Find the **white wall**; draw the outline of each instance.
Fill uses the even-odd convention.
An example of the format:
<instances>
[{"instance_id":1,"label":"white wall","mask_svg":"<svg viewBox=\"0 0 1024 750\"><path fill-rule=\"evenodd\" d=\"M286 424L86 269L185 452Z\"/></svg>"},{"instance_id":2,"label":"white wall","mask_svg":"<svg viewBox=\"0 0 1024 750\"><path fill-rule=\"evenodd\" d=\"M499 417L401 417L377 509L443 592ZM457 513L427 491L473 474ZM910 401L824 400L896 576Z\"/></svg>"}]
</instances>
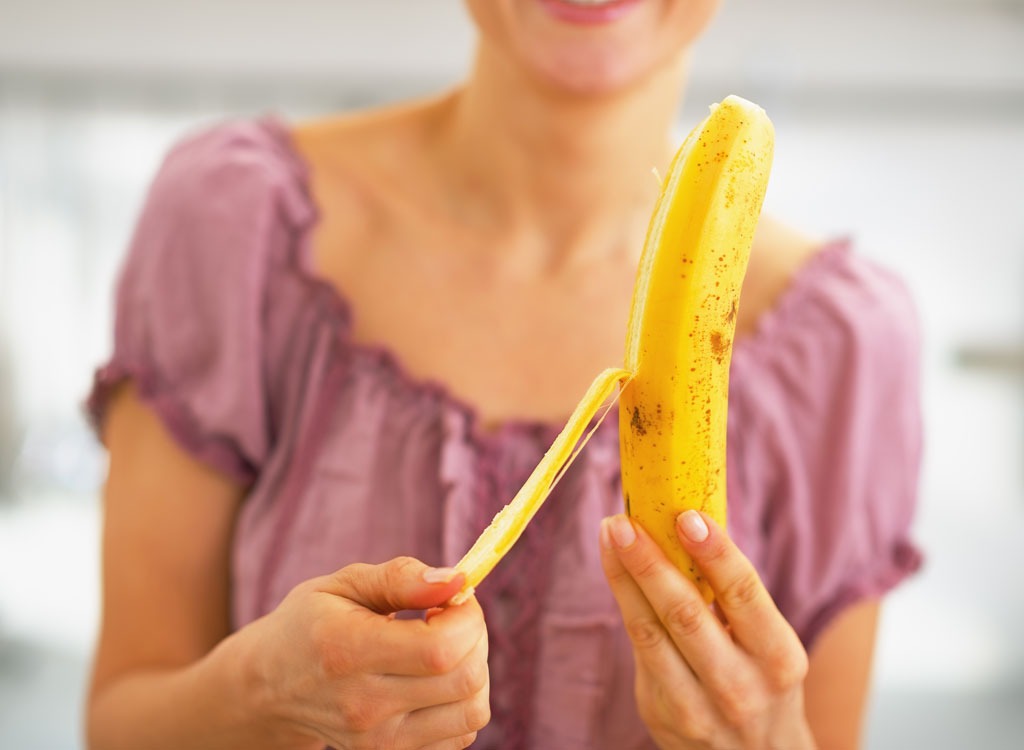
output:
<instances>
[{"instance_id":1,"label":"white wall","mask_svg":"<svg viewBox=\"0 0 1024 750\"><path fill-rule=\"evenodd\" d=\"M4 0L0 7L0 72L7 70L116 74L135 76L157 73L173 75L303 77L310 80L414 78L432 82L457 77L470 53L470 28L458 0L179 0L172 2L139 0ZM775 85L833 89L837 86L1012 91L1024 87L1023 1L1015 0L725 0L718 22L700 47L701 75L709 80L747 80Z\"/></svg>"}]
</instances>

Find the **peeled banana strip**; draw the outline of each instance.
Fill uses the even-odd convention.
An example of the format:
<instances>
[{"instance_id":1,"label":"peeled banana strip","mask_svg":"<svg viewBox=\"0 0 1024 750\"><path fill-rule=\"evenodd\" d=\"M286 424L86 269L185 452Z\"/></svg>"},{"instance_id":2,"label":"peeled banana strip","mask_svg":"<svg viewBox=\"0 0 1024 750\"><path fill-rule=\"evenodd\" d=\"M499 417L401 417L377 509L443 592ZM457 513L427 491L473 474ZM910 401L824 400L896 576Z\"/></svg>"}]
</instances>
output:
<instances>
[{"instance_id":1,"label":"peeled banana strip","mask_svg":"<svg viewBox=\"0 0 1024 750\"><path fill-rule=\"evenodd\" d=\"M452 605L467 600L477 586L504 556L519 538L556 483L566 471L598 425L594 425L584 438L584 431L621 382L629 380L630 374L627 370L610 368L603 371L593 381L561 431L512 501L500 511L457 565L456 570L465 574L465 585L451 600Z\"/></svg>"}]
</instances>

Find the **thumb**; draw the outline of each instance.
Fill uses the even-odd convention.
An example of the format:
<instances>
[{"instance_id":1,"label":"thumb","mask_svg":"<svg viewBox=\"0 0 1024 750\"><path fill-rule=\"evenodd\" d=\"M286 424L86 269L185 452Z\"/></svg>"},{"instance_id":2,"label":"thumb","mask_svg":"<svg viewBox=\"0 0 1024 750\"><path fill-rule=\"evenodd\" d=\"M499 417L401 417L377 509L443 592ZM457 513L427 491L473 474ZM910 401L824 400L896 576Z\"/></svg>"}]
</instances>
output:
<instances>
[{"instance_id":1,"label":"thumb","mask_svg":"<svg viewBox=\"0 0 1024 750\"><path fill-rule=\"evenodd\" d=\"M412 557L399 557L378 565L358 564L347 566L330 576L332 593L350 600L366 608L382 614L388 614L403 610L421 610L441 606L460 590L465 576L450 568L433 568Z\"/></svg>"}]
</instances>

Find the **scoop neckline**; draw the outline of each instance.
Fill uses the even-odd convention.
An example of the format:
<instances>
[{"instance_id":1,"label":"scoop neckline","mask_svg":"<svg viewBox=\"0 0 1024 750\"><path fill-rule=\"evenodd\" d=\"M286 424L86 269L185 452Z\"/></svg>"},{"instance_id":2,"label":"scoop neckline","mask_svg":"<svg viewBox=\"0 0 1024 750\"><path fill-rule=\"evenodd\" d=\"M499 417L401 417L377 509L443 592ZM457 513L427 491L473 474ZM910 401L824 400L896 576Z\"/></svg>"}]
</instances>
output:
<instances>
[{"instance_id":1,"label":"scoop neckline","mask_svg":"<svg viewBox=\"0 0 1024 750\"><path fill-rule=\"evenodd\" d=\"M468 435L478 446L500 441L512 435L536 436L550 442L565 427L572 409L560 420L524 417L510 417L490 422L485 421L476 405L453 392L450 386L439 379L413 374L394 350L384 343L354 341L352 334L353 323L356 317L352 304L342 289L316 272L312 264L312 237L322 218L321 211L313 196L310 176L312 169L296 146L290 122L278 114L268 114L258 120L276 142L295 172L297 188L308 210L297 239L288 250L292 265L303 282L325 301L335 317L339 335L344 337L346 347L370 357L389 369L400 383L414 392L433 398L461 415ZM739 359L770 346L820 275L833 267L838 258L847 254L851 242L847 236L826 241L795 271L774 304L761 314L751 332L735 339L733 350L733 365ZM595 429L594 435L607 432L617 420L611 411L617 411L617 403L607 414L601 412L593 418L584 434ZM594 428L594 422L603 420Z\"/></svg>"}]
</instances>

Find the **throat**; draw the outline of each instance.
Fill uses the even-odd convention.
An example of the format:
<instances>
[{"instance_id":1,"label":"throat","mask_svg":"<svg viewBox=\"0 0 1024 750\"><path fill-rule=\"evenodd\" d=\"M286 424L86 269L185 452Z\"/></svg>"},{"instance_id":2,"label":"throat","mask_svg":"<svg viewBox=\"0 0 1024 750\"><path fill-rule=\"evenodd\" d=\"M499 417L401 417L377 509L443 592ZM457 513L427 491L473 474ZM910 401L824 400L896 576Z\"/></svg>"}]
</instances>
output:
<instances>
[{"instance_id":1,"label":"throat","mask_svg":"<svg viewBox=\"0 0 1024 750\"><path fill-rule=\"evenodd\" d=\"M477 100L489 96L472 90L458 93L447 103L432 152L435 161L432 169L441 188L437 193L447 204L441 208L457 224L474 230L482 236L510 237L549 256L573 257L595 248L600 255L610 248L637 245L634 253L638 256L646 222L661 186L655 172L664 172L672 155L667 128L655 137L646 137L627 123L587 123L585 115L578 112L554 120L548 111L541 122L524 115L518 118L494 117L489 103ZM597 118L613 116L589 113Z\"/></svg>"}]
</instances>

